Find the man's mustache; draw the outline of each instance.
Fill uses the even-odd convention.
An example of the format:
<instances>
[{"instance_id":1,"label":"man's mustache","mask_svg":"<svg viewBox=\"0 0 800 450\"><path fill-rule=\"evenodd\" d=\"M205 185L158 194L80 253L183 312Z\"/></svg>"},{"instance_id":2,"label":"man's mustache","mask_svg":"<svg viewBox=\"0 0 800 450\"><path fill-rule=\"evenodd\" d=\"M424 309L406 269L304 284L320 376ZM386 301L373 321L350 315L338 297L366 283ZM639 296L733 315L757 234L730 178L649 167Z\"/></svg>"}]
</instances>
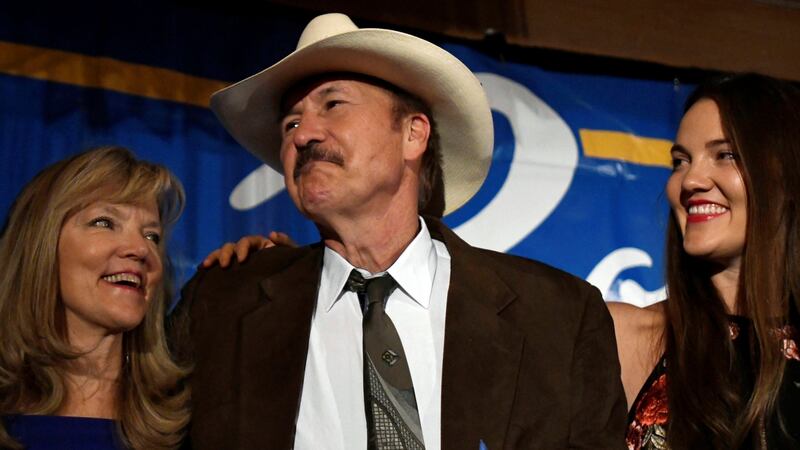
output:
<instances>
[{"instance_id":1,"label":"man's mustache","mask_svg":"<svg viewBox=\"0 0 800 450\"><path fill-rule=\"evenodd\" d=\"M344 165L344 160L342 155L337 151L324 148L317 143L312 143L307 146L297 149L298 154L293 173L293 178L297 179L300 175L304 166L310 162L315 161L321 161L328 162L342 166Z\"/></svg>"}]
</instances>

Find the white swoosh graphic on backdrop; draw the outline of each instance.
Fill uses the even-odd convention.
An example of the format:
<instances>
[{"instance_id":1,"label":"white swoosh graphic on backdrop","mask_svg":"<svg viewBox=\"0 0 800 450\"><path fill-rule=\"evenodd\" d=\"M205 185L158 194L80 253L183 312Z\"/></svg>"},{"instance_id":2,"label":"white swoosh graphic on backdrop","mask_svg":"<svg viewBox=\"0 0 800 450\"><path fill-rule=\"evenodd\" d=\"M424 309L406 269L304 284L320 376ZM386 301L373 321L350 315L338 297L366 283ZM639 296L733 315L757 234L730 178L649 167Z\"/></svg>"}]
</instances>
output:
<instances>
[{"instance_id":1,"label":"white swoosh graphic on backdrop","mask_svg":"<svg viewBox=\"0 0 800 450\"><path fill-rule=\"evenodd\" d=\"M491 108L505 115L509 120L515 140L515 151L507 177L498 193L480 212L456 228L457 234L472 245L499 251L507 251L536 229L555 209L570 186L578 159L577 143L570 128L556 112L524 86L507 78L491 73L477 73L487 94Z\"/></svg>"},{"instance_id":2,"label":"white swoosh graphic on backdrop","mask_svg":"<svg viewBox=\"0 0 800 450\"><path fill-rule=\"evenodd\" d=\"M644 307L666 298L666 291L663 287L654 291L647 291L639 283L630 279L618 280L619 274L628 269L638 267L652 267L652 260L648 253L640 249L631 247L623 247L613 251L602 259L587 277L587 281L598 288L606 301L623 301L640 307Z\"/></svg>"},{"instance_id":3,"label":"white swoosh graphic on backdrop","mask_svg":"<svg viewBox=\"0 0 800 450\"><path fill-rule=\"evenodd\" d=\"M229 202L232 207L237 210L246 210L251 209L270 199L284 189L284 184L283 175L264 164L246 176L234 189L231 193L229 198Z\"/></svg>"}]
</instances>

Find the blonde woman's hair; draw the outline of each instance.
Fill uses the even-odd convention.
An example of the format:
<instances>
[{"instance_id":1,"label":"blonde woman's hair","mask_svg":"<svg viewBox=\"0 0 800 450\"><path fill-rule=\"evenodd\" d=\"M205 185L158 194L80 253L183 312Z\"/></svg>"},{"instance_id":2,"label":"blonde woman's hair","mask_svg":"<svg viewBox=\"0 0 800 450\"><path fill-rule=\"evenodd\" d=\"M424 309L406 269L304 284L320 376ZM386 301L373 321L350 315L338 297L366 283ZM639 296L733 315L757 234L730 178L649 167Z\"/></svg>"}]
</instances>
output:
<instances>
[{"instance_id":1,"label":"blonde woman's hair","mask_svg":"<svg viewBox=\"0 0 800 450\"><path fill-rule=\"evenodd\" d=\"M116 405L120 437L123 443L134 448L174 448L180 444L189 420L189 392L183 380L188 372L173 361L166 345L164 326L165 313L171 299L170 269L165 250L167 234L182 212L185 194L179 180L163 166L137 160L129 150L118 147L101 147L79 154L45 168L23 189L13 205L0 241L0 397L0 415L17 414L52 414L59 410L66 398L65 365L79 355L69 345L59 290L57 252L60 231L65 220L74 213L96 201L137 205L156 200L164 233L159 246L165 269L163 280L151 300L145 318L135 329L125 332L123 340L124 357L119 396ZM19 448L19 444L11 439L0 420L0 448Z\"/></svg>"}]
</instances>

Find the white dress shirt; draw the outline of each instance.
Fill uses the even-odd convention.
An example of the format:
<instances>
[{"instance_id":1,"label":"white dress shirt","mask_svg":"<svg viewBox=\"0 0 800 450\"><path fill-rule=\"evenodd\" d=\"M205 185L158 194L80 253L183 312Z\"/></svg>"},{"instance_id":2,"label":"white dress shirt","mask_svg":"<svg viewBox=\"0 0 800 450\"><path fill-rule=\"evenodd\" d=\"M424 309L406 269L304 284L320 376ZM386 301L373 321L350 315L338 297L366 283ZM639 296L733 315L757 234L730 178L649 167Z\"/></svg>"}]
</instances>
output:
<instances>
[{"instance_id":1,"label":"white dress shirt","mask_svg":"<svg viewBox=\"0 0 800 450\"><path fill-rule=\"evenodd\" d=\"M363 385L362 314L357 294L343 289L353 266L332 249L326 247L316 306L312 322L294 448L298 450L365 450L367 440ZM397 329L407 357L420 417L426 450L440 450L441 382L446 304L450 275L450 255L442 242L432 239L424 221L420 219L420 231L387 272L396 280L399 286L387 300L386 311ZM359 269L366 278L379 275Z\"/></svg>"}]
</instances>

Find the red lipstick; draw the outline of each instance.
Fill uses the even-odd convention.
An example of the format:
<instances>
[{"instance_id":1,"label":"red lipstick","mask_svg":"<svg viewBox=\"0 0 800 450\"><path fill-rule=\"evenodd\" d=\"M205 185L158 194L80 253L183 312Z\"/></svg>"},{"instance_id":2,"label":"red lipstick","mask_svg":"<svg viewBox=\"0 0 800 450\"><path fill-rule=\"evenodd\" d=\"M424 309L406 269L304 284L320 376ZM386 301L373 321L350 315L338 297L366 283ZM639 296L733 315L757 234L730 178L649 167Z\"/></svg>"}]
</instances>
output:
<instances>
[{"instance_id":1,"label":"red lipstick","mask_svg":"<svg viewBox=\"0 0 800 450\"><path fill-rule=\"evenodd\" d=\"M700 199L694 199L687 202L686 210L687 212L687 222L692 223L697 223L709 221L729 212L729 208L720 204L706 200Z\"/></svg>"}]
</instances>

